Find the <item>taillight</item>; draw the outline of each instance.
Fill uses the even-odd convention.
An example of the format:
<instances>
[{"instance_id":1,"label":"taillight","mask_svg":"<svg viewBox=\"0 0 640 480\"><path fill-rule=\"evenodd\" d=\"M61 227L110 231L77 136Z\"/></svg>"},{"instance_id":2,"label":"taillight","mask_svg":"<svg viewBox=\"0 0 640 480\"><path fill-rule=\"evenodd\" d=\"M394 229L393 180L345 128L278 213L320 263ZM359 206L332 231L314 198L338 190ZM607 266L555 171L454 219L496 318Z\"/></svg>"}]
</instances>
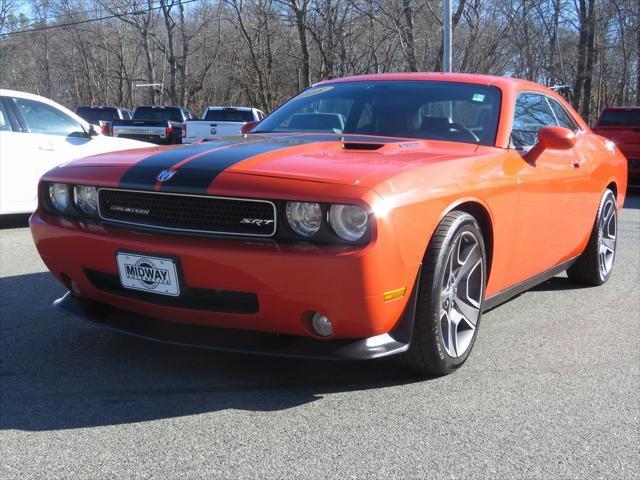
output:
<instances>
[{"instance_id":1,"label":"taillight","mask_svg":"<svg viewBox=\"0 0 640 480\"><path fill-rule=\"evenodd\" d=\"M181 132L182 138L185 138L187 135L187 127L186 123L183 123L181 127Z\"/></svg>"},{"instance_id":2,"label":"taillight","mask_svg":"<svg viewBox=\"0 0 640 480\"><path fill-rule=\"evenodd\" d=\"M166 137L170 137L172 134L173 129L172 125L169 124L166 128Z\"/></svg>"},{"instance_id":3,"label":"taillight","mask_svg":"<svg viewBox=\"0 0 640 480\"><path fill-rule=\"evenodd\" d=\"M101 134L104 135L109 135L109 127L107 124L103 123L102 123L100 127L101 127Z\"/></svg>"}]
</instances>

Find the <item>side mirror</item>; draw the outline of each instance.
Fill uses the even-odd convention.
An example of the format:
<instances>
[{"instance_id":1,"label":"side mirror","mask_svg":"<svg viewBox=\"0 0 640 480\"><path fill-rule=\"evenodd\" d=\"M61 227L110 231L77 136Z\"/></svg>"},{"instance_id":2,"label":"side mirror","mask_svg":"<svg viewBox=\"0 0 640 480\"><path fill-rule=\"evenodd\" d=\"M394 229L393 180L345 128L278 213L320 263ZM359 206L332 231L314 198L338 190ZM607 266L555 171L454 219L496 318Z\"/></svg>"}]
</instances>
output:
<instances>
[{"instance_id":1,"label":"side mirror","mask_svg":"<svg viewBox=\"0 0 640 480\"><path fill-rule=\"evenodd\" d=\"M575 133L567 128L556 126L547 126L538 131L538 144L544 149L552 149L563 150L573 148L576 143Z\"/></svg>"},{"instance_id":2,"label":"side mirror","mask_svg":"<svg viewBox=\"0 0 640 480\"><path fill-rule=\"evenodd\" d=\"M92 124L89 124L89 128L87 134L88 132L88 137L93 137L99 135L100 133L96 126Z\"/></svg>"},{"instance_id":3,"label":"side mirror","mask_svg":"<svg viewBox=\"0 0 640 480\"><path fill-rule=\"evenodd\" d=\"M576 143L575 133L573 131L563 127L555 126L546 126L538 131L538 141L534 147L527 153L526 157L531 161L535 161L542 152L547 149L558 150L567 150L573 148Z\"/></svg>"},{"instance_id":4,"label":"side mirror","mask_svg":"<svg viewBox=\"0 0 640 480\"><path fill-rule=\"evenodd\" d=\"M250 131L260 122L255 120L246 123L242 126L240 132L241 134L245 134L250 133Z\"/></svg>"}]
</instances>

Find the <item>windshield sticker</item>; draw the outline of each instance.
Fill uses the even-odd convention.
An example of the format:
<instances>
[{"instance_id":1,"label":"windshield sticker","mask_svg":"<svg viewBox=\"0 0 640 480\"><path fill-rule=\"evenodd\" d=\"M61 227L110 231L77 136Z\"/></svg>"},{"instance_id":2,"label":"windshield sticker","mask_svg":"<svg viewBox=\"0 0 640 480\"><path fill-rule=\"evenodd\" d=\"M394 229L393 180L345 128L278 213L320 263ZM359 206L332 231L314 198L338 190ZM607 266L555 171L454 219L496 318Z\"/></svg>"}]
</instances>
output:
<instances>
[{"instance_id":1,"label":"windshield sticker","mask_svg":"<svg viewBox=\"0 0 640 480\"><path fill-rule=\"evenodd\" d=\"M485 95L483 94L475 93L472 98L472 101L477 102L483 102L485 97Z\"/></svg>"},{"instance_id":2,"label":"windshield sticker","mask_svg":"<svg viewBox=\"0 0 640 480\"><path fill-rule=\"evenodd\" d=\"M335 87L331 86L326 86L324 87L314 88L303 92L296 97L298 99L306 98L312 96L326 92L333 89Z\"/></svg>"}]
</instances>

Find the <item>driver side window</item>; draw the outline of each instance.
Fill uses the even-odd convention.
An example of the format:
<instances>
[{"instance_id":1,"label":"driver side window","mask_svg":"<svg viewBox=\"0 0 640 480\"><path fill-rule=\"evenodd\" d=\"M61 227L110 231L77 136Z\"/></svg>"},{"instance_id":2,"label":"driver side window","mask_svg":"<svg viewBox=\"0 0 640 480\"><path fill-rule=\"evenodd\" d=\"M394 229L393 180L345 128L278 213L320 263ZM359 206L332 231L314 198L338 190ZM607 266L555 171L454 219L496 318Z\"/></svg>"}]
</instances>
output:
<instances>
[{"instance_id":1,"label":"driver side window","mask_svg":"<svg viewBox=\"0 0 640 480\"><path fill-rule=\"evenodd\" d=\"M516 101L515 112L511 137L511 143L516 148L531 147L537 143L537 135L539 130L546 126L558 126L557 121L546 99L543 95L526 93L520 95Z\"/></svg>"},{"instance_id":2,"label":"driver side window","mask_svg":"<svg viewBox=\"0 0 640 480\"><path fill-rule=\"evenodd\" d=\"M66 136L73 134L81 133L84 131L81 125L63 112L50 105L38 101L22 98L13 98L14 103L31 133L35 133L51 135Z\"/></svg>"}]
</instances>

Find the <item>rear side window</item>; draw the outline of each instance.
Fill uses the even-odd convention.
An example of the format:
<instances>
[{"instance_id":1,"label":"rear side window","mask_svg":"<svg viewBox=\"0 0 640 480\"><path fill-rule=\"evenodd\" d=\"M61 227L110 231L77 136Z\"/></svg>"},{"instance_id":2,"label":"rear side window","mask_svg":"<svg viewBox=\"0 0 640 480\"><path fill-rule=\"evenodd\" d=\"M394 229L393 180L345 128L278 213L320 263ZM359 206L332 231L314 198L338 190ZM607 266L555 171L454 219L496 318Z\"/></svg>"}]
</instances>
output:
<instances>
[{"instance_id":1,"label":"rear side window","mask_svg":"<svg viewBox=\"0 0 640 480\"><path fill-rule=\"evenodd\" d=\"M94 124L98 124L99 121L110 121L119 119L118 110L115 108L82 107L80 107L75 111L78 115L88 122Z\"/></svg>"},{"instance_id":2,"label":"rear side window","mask_svg":"<svg viewBox=\"0 0 640 480\"><path fill-rule=\"evenodd\" d=\"M598 123L598 126L640 126L640 109L621 109L617 110L604 110Z\"/></svg>"},{"instance_id":3,"label":"rear side window","mask_svg":"<svg viewBox=\"0 0 640 480\"><path fill-rule=\"evenodd\" d=\"M136 120L167 121L182 122L183 120L181 109L176 107L137 107L132 118Z\"/></svg>"},{"instance_id":4,"label":"rear side window","mask_svg":"<svg viewBox=\"0 0 640 480\"><path fill-rule=\"evenodd\" d=\"M556 118L553 113L545 96L536 94L525 93L520 95L516 101L511 140L514 147L528 147L536 144L538 131L546 126L557 126Z\"/></svg>"},{"instance_id":5,"label":"rear side window","mask_svg":"<svg viewBox=\"0 0 640 480\"><path fill-rule=\"evenodd\" d=\"M575 131L579 128L576 123L570 115L561 104L552 98L547 98L548 101L557 119L559 126Z\"/></svg>"},{"instance_id":6,"label":"rear side window","mask_svg":"<svg viewBox=\"0 0 640 480\"><path fill-rule=\"evenodd\" d=\"M11 127L9 118L8 113L5 108L1 99L0 100L0 131L11 131L12 129Z\"/></svg>"},{"instance_id":7,"label":"rear side window","mask_svg":"<svg viewBox=\"0 0 640 480\"><path fill-rule=\"evenodd\" d=\"M63 112L52 106L38 101L21 98L12 98L28 129L33 133L64 136L68 136L72 134L85 133L81 124Z\"/></svg>"},{"instance_id":8,"label":"rear side window","mask_svg":"<svg viewBox=\"0 0 640 480\"><path fill-rule=\"evenodd\" d=\"M253 121L253 115L251 111L246 110L226 109L221 110L207 110L204 120L208 121L231 122L248 122Z\"/></svg>"}]
</instances>

